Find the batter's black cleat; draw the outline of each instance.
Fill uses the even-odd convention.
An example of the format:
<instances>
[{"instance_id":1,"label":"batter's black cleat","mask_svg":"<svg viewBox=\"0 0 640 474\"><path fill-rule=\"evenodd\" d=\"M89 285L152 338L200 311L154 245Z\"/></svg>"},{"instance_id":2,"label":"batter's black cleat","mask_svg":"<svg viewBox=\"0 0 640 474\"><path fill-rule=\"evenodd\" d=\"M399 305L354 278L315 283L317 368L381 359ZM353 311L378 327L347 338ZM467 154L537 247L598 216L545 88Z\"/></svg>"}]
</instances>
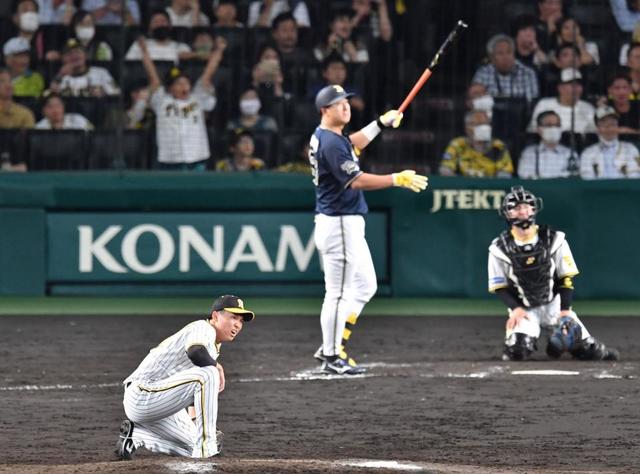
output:
<instances>
[{"instance_id":1,"label":"batter's black cleat","mask_svg":"<svg viewBox=\"0 0 640 474\"><path fill-rule=\"evenodd\" d=\"M325 362L327 359L323 352L323 346L321 345L314 354L314 356L313 357L320 362Z\"/></svg>"},{"instance_id":2,"label":"batter's black cleat","mask_svg":"<svg viewBox=\"0 0 640 474\"><path fill-rule=\"evenodd\" d=\"M609 361L615 361L619 360L620 355L618 350L614 349L607 348L604 355L602 360Z\"/></svg>"},{"instance_id":3,"label":"batter's black cleat","mask_svg":"<svg viewBox=\"0 0 640 474\"><path fill-rule=\"evenodd\" d=\"M121 424L119 438L116 447L115 452L120 460L132 460L134 452L136 451L132 436L134 427L134 423L129 420L124 420Z\"/></svg>"},{"instance_id":4,"label":"batter's black cleat","mask_svg":"<svg viewBox=\"0 0 640 474\"><path fill-rule=\"evenodd\" d=\"M356 375L365 373L366 369L359 366L352 360L348 362L347 360L338 357L333 360L326 359L323 364L321 370L325 373L329 374L346 375Z\"/></svg>"}]
</instances>

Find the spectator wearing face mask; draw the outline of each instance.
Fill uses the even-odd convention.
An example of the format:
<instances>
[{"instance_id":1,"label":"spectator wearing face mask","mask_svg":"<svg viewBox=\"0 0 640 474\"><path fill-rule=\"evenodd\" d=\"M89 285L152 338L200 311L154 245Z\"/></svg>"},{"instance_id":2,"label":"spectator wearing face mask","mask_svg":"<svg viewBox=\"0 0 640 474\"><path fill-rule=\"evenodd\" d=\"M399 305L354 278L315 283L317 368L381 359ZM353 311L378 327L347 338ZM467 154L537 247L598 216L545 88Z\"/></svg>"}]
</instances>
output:
<instances>
[{"instance_id":1,"label":"spectator wearing face mask","mask_svg":"<svg viewBox=\"0 0 640 474\"><path fill-rule=\"evenodd\" d=\"M148 30L148 39L145 40L146 47L150 57L154 61L172 61L177 63L181 59L188 59L192 49L186 44L177 42L171 39L172 29L170 18L165 10L157 10L150 15ZM126 54L126 60L142 60L143 56L139 42L135 41L131 46Z\"/></svg>"},{"instance_id":2,"label":"spectator wearing face mask","mask_svg":"<svg viewBox=\"0 0 640 474\"><path fill-rule=\"evenodd\" d=\"M640 154L633 144L619 140L618 121L618 114L611 106L604 106L597 109L595 117L599 142L585 149L581 155L580 176L584 179L605 179L640 178Z\"/></svg>"},{"instance_id":3,"label":"spectator wearing face mask","mask_svg":"<svg viewBox=\"0 0 640 474\"><path fill-rule=\"evenodd\" d=\"M467 91L467 96L466 105L468 110L477 110L486 112L490 120L491 119L494 105L494 99L489 93L487 88L484 84L472 82Z\"/></svg>"},{"instance_id":4,"label":"spectator wearing face mask","mask_svg":"<svg viewBox=\"0 0 640 474\"><path fill-rule=\"evenodd\" d=\"M88 60L93 61L109 61L113 60L113 50L109 44L96 38L96 33L95 22L92 14L84 10L78 10L73 16L70 27L72 36L83 46Z\"/></svg>"},{"instance_id":5,"label":"spectator wearing face mask","mask_svg":"<svg viewBox=\"0 0 640 474\"><path fill-rule=\"evenodd\" d=\"M513 175L514 169L510 154L505 144L500 140L492 137L492 130L489 117L486 112L478 110L471 110L465 116L465 128L466 136L454 138L447 146L440 165L440 174L444 176L491 177L509 178Z\"/></svg>"},{"instance_id":6,"label":"spectator wearing face mask","mask_svg":"<svg viewBox=\"0 0 640 474\"><path fill-rule=\"evenodd\" d=\"M212 52L217 49L226 50L228 45L226 40L224 37L220 36L214 38L212 34L208 31L199 31L194 37L192 44L192 49L191 53L185 53L181 55L181 59L195 59L203 61L207 60Z\"/></svg>"},{"instance_id":7,"label":"spectator wearing face mask","mask_svg":"<svg viewBox=\"0 0 640 474\"><path fill-rule=\"evenodd\" d=\"M560 117L556 112L549 110L541 113L537 118L537 126L536 131L540 138L540 143L531 145L525 148L518 163L518 177L525 179L564 178L576 175L578 171L578 158L576 154L560 143L562 132L560 125Z\"/></svg>"},{"instance_id":8,"label":"spectator wearing face mask","mask_svg":"<svg viewBox=\"0 0 640 474\"><path fill-rule=\"evenodd\" d=\"M15 4L14 13L12 19L18 31L16 37L24 39L28 41L31 47L31 63L36 64L45 60L57 60L56 53L51 51L55 46L46 41L42 32L40 29L39 6L35 0L20 0Z\"/></svg>"},{"instance_id":9,"label":"spectator wearing face mask","mask_svg":"<svg viewBox=\"0 0 640 474\"><path fill-rule=\"evenodd\" d=\"M228 122L227 129L231 131L240 130L247 130L251 132L269 131L274 132L278 132L278 126L274 118L270 116L259 114L262 105L256 90L252 88L248 88L240 95L239 106L239 110L240 114L238 118Z\"/></svg>"},{"instance_id":10,"label":"spectator wearing face mask","mask_svg":"<svg viewBox=\"0 0 640 474\"><path fill-rule=\"evenodd\" d=\"M82 4L82 8L92 13L98 25L117 25L122 24L124 18L124 24L128 26L136 25L140 23L140 10L136 0L125 0L123 9L123 0L83 0Z\"/></svg>"}]
</instances>

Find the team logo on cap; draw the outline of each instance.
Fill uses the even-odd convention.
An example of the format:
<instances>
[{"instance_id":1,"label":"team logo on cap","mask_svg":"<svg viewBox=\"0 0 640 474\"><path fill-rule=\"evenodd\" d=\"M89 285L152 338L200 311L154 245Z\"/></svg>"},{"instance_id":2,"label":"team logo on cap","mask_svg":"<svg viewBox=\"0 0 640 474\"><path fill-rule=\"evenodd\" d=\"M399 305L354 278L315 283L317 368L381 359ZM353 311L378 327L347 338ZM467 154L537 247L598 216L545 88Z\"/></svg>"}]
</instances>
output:
<instances>
[{"instance_id":1,"label":"team logo on cap","mask_svg":"<svg viewBox=\"0 0 640 474\"><path fill-rule=\"evenodd\" d=\"M332 86L336 92L341 94L345 92L345 90L339 85L334 85Z\"/></svg>"},{"instance_id":2,"label":"team logo on cap","mask_svg":"<svg viewBox=\"0 0 640 474\"><path fill-rule=\"evenodd\" d=\"M238 307L242 309L244 309L244 305L242 300L238 298L237 301Z\"/></svg>"}]
</instances>

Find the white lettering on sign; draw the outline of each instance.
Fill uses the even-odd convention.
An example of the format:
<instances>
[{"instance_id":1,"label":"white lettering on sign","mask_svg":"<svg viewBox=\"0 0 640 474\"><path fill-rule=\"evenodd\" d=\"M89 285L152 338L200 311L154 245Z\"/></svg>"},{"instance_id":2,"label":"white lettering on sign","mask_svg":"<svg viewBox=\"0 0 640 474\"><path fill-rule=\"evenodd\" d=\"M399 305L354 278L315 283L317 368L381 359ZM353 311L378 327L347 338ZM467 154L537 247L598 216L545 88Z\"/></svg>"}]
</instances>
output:
<instances>
[{"instance_id":1,"label":"white lettering on sign","mask_svg":"<svg viewBox=\"0 0 640 474\"><path fill-rule=\"evenodd\" d=\"M429 213L435 213L441 210L452 210L456 209L469 210L496 210L500 208L502 200L506 192L502 190L469 190L444 189L433 191L433 205Z\"/></svg>"},{"instance_id":2,"label":"white lettering on sign","mask_svg":"<svg viewBox=\"0 0 640 474\"><path fill-rule=\"evenodd\" d=\"M156 274L166 269L177 259L178 270L183 273L190 272L195 254L214 272L234 272L240 264L252 264L261 272L283 272L291 258L298 271L305 272L315 252L313 233L305 244L302 240L296 227L291 225L281 225L274 265L270 257L263 239L255 225L241 225L240 235L230 247L231 251L225 260L225 230L223 225L213 226L210 241L191 225L177 225L177 239L164 227L154 224L141 224L131 228L123 234L118 254L115 248L107 249L108 244L123 231L123 225L109 225L101 234L95 235L93 227L86 225L78 225L79 245L79 265L78 270L82 273L92 273L98 264L108 271L114 273L126 273L130 271L143 274ZM151 256L145 255L151 262L141 262L139 252L139 239L146 233L156 239L158 248L157 255Z\"/></svg>"}]
</instances>

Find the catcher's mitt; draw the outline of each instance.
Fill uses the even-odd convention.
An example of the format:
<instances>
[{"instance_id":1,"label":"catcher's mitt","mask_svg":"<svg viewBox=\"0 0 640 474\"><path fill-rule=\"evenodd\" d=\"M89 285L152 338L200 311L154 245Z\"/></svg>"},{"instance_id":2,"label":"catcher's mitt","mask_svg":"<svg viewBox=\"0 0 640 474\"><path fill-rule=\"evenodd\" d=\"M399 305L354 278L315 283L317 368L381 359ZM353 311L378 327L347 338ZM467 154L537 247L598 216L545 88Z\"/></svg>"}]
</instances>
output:
<instances>
[{"instance_id":1,"label":"catcher's mitt","mask_svg":"<svg viewBox=\"0 0 640 474\"><path fill-rule=\"evenodd\" d=\"M549 342L547 348L547 353L550 357L557 358L561 356L563 352L573 352L581 348L582 340L581 326L576 320L569 316L563 316L559 321L557 326L549 338Z\"/></svg>"}]
</instances>

